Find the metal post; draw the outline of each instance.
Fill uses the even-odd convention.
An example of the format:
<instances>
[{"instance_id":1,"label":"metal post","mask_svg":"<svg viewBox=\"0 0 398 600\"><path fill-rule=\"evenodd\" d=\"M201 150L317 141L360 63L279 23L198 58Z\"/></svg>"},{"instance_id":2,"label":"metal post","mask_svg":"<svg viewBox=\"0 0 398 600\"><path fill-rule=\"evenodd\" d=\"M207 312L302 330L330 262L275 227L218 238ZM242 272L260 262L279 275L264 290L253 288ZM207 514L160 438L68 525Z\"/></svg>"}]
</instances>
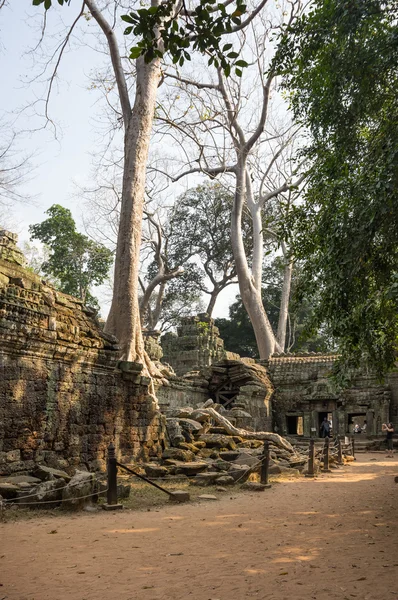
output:
<instances>
[{"instance_id":1,"label":"metal post","mask_svg":"<svg viewBox=\"0 0 398 600\"><path fill-rule=\"evenodd\" d=\"M339 465L343 465L344 463L343 459L342 444L340 437L338 439L338 463Z\"/></svg>"},{"instance_id":2,"label":"metal post","mask_svg":"<svg viewBox=\"0 0 398 600\"><path fill-rule=\"evenodd\" d=\"M308 468L308 473L304 476L309 477L314 477L315 473L314 466L315 468L315 441L314 439L310 439L309 443L309 447Z\"/></svg>"},{"instance_id":3,"label":"metal post","mask_svg":"<svg viewBox=\"0 0 398 600\"><path fill-rule=\"evenodd\" d=\"M331 472L330 468L329 467L329 454L330 440L328 436L325 438L324 453L324 465L323 472Z\"/></svg>"},{"instance_id":4,"label":"metal post","mask_svg":"<svg viewBox=\"0 0 398 600\"><path fill-rule=\"evenodd\" d=\"M115 447L113 443L111 442L108 447L107 472L107 503L102 506L106 510L115 510L123 508L123 504L118 504L117 499L117 463L116 458Z\"/></svg>"},{"instance_id":5,"label":"metal post","mask_svg":"<svg viewBox=\"0 0 398 600\"><path fill-rule=\"evenodd\" d=\"M264 441L263 453L261 467L261 484L265 485L268 488L272 487L271 486L268 481L269 473L270 450L268 441Z\"/></svg>"}]
</instances>

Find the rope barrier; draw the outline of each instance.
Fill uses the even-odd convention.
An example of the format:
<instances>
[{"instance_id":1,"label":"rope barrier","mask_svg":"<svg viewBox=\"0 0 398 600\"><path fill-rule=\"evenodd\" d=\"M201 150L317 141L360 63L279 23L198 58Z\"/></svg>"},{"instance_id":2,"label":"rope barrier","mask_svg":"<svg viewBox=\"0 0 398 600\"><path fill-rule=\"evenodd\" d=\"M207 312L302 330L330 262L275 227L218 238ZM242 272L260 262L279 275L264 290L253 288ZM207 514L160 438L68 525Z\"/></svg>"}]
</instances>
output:
<instances>
[{"instance_id":1,"label":"rope barrier","mask_svg":"<svg viewBox=\"0 0 398 600\"><path fill-rule=\"evenodd\" d=\"M69 498L56 500L40 501L34 503L35 505L40 504L50 504L66 502L71 502L71 501L84 499L95 496L99 496L107 493L108 488L105 490L82 496L79 496L75 498ZM10 505L24 506L32 506L33 503L19 502L15 502L14 499L8 499L8 501L12 500ZM0 504L0 508L3 508L1 504L6 504L4 500ZM58 488L56 491L64 488ZM23 497L24 500L27 497Z\"/></svg>"},{"instance_id":2,"label":"rope barrier","mask_svg":"<svg viewBox=\"0 0 398 600\"><path fill-rule=\"evenodd\" d=\"M72 487L76 487L77 485L81 485L82 482L80 481L73 484L68 484L55 490L53 491L60 491L67 488L67 487L71 488ZM21 496L21 498L26 499L31 497L35 497L37 494L37 492L25 496ZM5 503L9 502L14 499L4 499L1 501ZM96 481L101 481L100 479L96 478Z\"/></svg>"}]
</instances>

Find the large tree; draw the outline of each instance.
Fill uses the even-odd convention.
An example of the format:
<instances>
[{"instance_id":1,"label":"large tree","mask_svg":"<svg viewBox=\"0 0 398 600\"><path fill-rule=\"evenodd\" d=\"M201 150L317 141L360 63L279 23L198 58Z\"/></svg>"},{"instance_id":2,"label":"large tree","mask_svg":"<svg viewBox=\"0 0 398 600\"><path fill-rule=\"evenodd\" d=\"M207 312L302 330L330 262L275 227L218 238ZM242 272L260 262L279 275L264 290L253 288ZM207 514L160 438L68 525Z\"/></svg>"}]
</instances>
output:
<instances>
[{"instance_id":1,"label":"large tree","mask_svg":"<svg viewBox=\"0 0 398 600\"><path fill-rule=\"evenodd\" d=\"M171 174L174 181L199 173L213 179L217 177L230 189L234 197L231 215L231 243L241 296L254 328L260 356L264 358L284 348L292 262L288 244L289 239L287 226L275 229L264 225L274 225L270 208L275 198L280 208L279 215L288 215L304 179L303 166L290 153L297 130L287 117L282 124L277 122L276 109L272 110L272 96L277 94L275 69L269 62L275 47L272 40L284 21L293 22L301 11L301 1L289 2L289 10L269 11L252 29L249 43L242 36L242 56L247 67L243 72L226 78L221 68L192 71L178 69L166 71L166 77L174 83L174 94L170 92L168 106L164 101L157 114L157 122L163 124L162 131L180 142L182 148L180 168ZM273 329L262 301L261 284L265 242L271 237L276 245L282 245L286 258L286 274L281 301L280 321L277 330ZM249 212L252 224L251 244L246 245L243 223L245 211ZM188 138L190 142L189 152L186 142Z\"/></svg>"},{"instance_id":2,"label":"large tree","mask_svg":"<svg viewBox=\"0 0 398 600\"><path fill-rule=\"evenodd\" d=\"M365 356L380 374L395 363L398 331L398 82L398 6L396 1L374 0L315 0L305 15L283 34L276 65L282 74L296 119L306 126L310 134L306 155L313 164L304 204L295 213L296 240L294 252L303 262L303 292L307 294L317 291L319 299L317 310L318 321L325 321L330 324L333 336L339 340L343 356L356 364Z\"/></svg>"},{"instance_id":3,"label":"large tree","mask_svg":"<svg viewBox=\"0 0 398 600\"><path fill-rule=\"evenodd\" d=\"M139 311L139 260L144 199L146 167L158 88L162 77L161 61L165 51L171 54L174 61L182 65L185 60L190 60L192 49L209 54L209 62L215 62L228 74L233 64L237 62L238 53L231 52L232 44L222 45L222 37L246 28L268 0L260 0L250 14L245 15L246 6L239 0L232 4L231 0L216 5L206 2L195 3L189 8L183 3L173 0L163 3L158 0L151 0L150 8L141 8L122 17L128 25L124 34L136 36L137 45L132 49L130 57L135 60L135 88L133 92L128 85L121 52L115 30L115 15L120 14L120 2L114 2L114 14L106 12L106 4L102 10L94 0L84 0L71 29L87 10L99 27L106 39L120 102L124 132L123 179L119 226L114 275L114 283L112 304L105 328L118 337L124 359L145 361ZM35 5L44 4L45 9L51 8L52 0L32 0ZM70 33L61 48L65 49L70 37ZM58 0L59 5L68 4L65 0ZM51 88L54 78L50 79Z\"/></svg>"},{"instance_id":4,"label":"large tree","mask_svg":"<svg viewBox=\"0 0 398 600\"><path fill-rule=\"evenodd\" d=\"M70 210L58 205L53 205L45 212L50 216L42 222L29 227L32 240L38 240L45 245L48 250L48 255L40 267L40 271L45 275L52 277L59 289L66 293L80 298L86 304L98 309L98 301L90 291L92 286L102 284L108 275L113 259L112 252L102 244L98 244L76 230L76 226Z\"/></svg>"}]
</instances>

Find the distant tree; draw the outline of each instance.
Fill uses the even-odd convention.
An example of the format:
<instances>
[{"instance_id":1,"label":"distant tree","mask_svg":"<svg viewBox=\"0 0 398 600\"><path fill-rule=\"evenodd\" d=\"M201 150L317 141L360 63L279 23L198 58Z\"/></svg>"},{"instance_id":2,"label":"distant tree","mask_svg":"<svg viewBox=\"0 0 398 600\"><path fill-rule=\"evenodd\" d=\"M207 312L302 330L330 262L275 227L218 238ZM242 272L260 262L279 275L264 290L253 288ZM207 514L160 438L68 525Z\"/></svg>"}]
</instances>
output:
<instances>
[{"instance_id":1,"label":"distant tree","mask_svg":"<svg viewBox=\"0 0 398 600\"><path fill-rule=\"evenodd\" d=\"M236 271L231 242L231 212L233 204L233 196L221 185L217 183L211 183L198 186L185 192L176 202L171 215L169 223L170 232L169 239L169 255L174 263L182 266L187 270L186 277L181 280L194 289L209 296L206 312L211 317L218 297L222 290L236 281ZM247 216L243 220L244 238L247 245L251 236L251 230L249 220ZM176 281L175 286L179 285Z\"/></svg>"},{"instance_id":2,"label":"distant tree","mask_svg":"<svg viewBox=\"0 0 398 600\"><path fill-rule=\"evenodd\" d=\"M41 266L41 270L44 274L55 278L61 291L81 299L86 304L98 309L98 301L90 292L91 286L102 284L106 278L113 260L112 252L104 246L92 241L86 236L78 232L71 211L59 205L55 204L45 212L50 217L41 223L29 226L31 240L38 240L47 246L49 253L48 257Z\"/></svg>"}]
</instances>

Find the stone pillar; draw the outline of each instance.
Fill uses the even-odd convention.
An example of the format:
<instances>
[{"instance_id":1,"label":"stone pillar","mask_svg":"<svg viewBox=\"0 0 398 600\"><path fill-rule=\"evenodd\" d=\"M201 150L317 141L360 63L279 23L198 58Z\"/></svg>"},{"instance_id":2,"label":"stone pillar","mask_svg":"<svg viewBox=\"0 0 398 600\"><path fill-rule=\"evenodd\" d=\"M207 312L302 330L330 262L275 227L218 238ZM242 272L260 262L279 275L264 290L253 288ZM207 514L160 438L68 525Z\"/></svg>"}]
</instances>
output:
<instances>
[{"instance_id":1,"label":"stone pillar","mask_svg":"<svg viewBox=\"0 0 398 600\"><path fill-rule=\"evenodd\" d=\"M304 412L303 415L303 433L304 437L310 437L311 435L311 425L312 427L311 421L312 421L310 412Z\"/></svg>"}]
</instances>

